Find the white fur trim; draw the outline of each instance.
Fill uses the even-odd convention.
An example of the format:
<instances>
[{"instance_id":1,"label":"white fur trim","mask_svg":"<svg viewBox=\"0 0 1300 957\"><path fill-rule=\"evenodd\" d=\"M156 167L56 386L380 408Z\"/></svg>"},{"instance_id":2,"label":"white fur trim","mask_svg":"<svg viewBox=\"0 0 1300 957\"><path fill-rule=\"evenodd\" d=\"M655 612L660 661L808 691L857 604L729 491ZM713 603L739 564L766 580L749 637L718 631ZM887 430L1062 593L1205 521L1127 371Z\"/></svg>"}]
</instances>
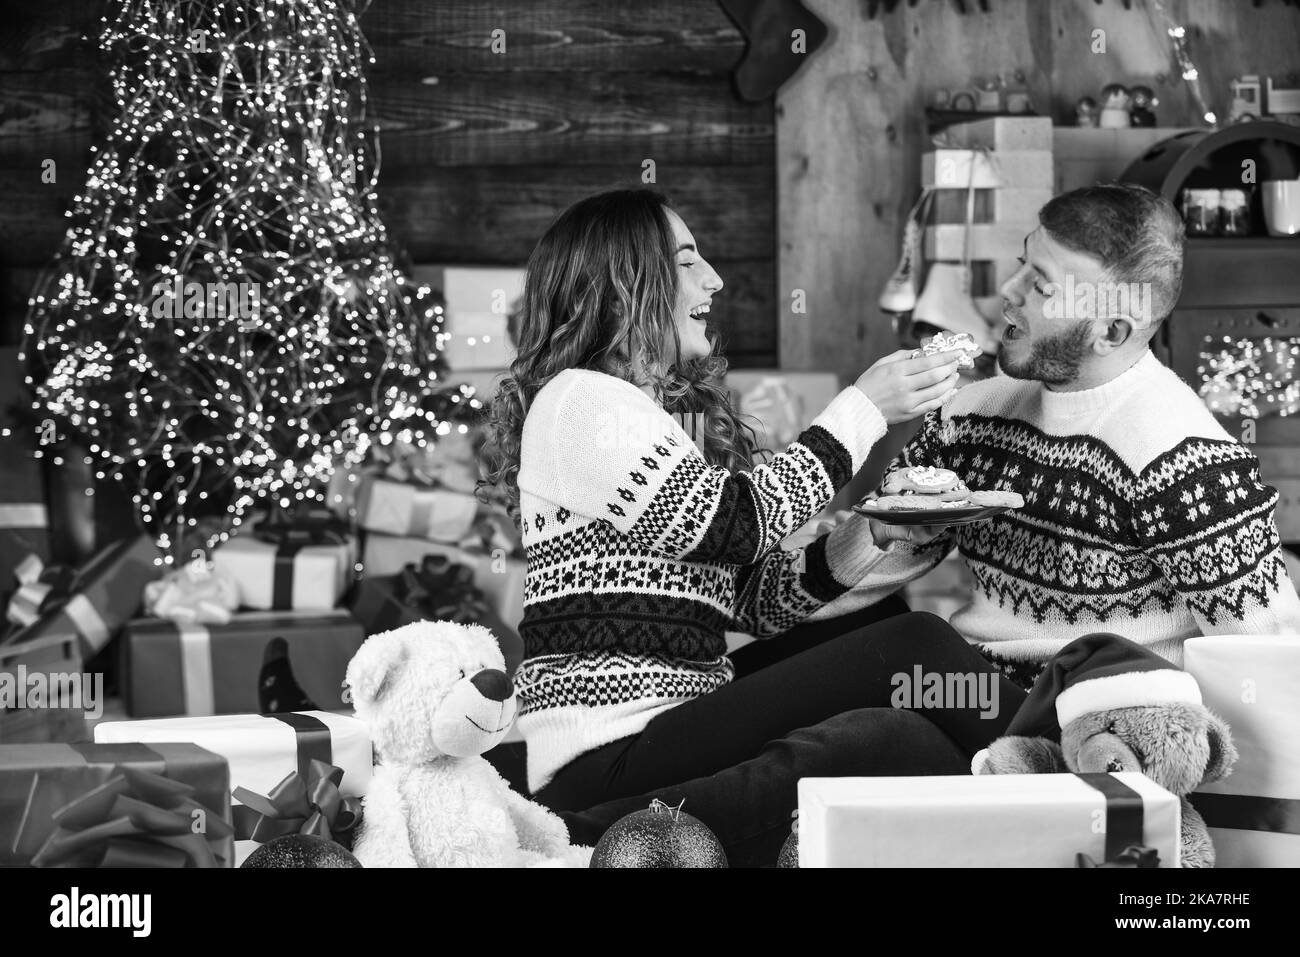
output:
<instances>
[{"instance_id":1,"label":"white fur trim","mask_svg":"<svg viewBox=\"0 0 1300 957\"><path fill-rule=\"evenodd\" d=\"M1062 728L1081 716L1109 709L1174 703L1201 704L1202 698L1198 683L1191 674L1170 668L1148 671L1138 671L1081 681L1062 691L1055 700L1058 722Z\"/></svg>"},{"instance_id":2,"label":"white fur trim","mask_svg":"<svg viewBox=\"0 0 1300 957\"><path fill-rule=\"evenodd\" d=\"M986 773L984 767L989 757L990 749L986 747L977 752L973 757L971 761L971 771L972 775L978 775Z\"/></svg>"}]
</instances>

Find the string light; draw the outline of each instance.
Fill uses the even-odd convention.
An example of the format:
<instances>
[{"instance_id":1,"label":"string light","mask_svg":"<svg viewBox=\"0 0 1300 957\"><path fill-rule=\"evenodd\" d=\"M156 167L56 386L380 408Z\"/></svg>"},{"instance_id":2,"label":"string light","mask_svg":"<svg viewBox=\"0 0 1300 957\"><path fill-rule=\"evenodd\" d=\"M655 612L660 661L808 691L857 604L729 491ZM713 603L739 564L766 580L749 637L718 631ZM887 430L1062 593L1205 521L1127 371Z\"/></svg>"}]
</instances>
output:
<instances>
[{"instance_id":1,"label":"string light","mask_svg":"<svg viewBox=\"0 0 1300 957\"><path fill-rule=\"evenodd\" d=\"M1201 352L1198 370L1202 383L1200 394L1210 409L1217 414L1257 419L1272 415L1286 416L1300 413L1300 383L1297 379L1297 364L1300 359L1300 340L1292 338L1235 338L1222 336L1216 349Z\"/></svg>"},{"instance_id":2,"label":"string light","mask_svg":"<svg viewBox=\"0 0 1300 957\"><path fill-rule=\"evenodd\" d=\"M1217 115L1209 109L1200 85L1199 73L1188 52L1185 27L1174 21L1161 0L1153 0L1153 6L1165 23L1165 32L1171 38L1175 55L1180 67L1182 79L1186 81L1205 122L1212 127L1217 125Z\"/></svg>"},{"instance_id":3,"label":"string light","mask_svg":"<svg viewBox=\"0 0 1300 957\"><path fill-rule=\"evenodd\" d=\"M447 385L441 355L444 308L432 289L407 282L393 260L377 206L378 156L366 118L365 66L373 61L351 4L337 0L124 0L103 17L100 41L119 115L104 145L95 147L84 189L73 199L65 240L31 299L24 344L37 411L82 439L100 474L131 485L140 522L165 549L178 550L201 514L222 519L204 544L216 546L258 505L320 503L334 469L361 463L374 439L385 444L399 430L425 444L483 407L472 387Z\"/></svg>"}]
</instances>

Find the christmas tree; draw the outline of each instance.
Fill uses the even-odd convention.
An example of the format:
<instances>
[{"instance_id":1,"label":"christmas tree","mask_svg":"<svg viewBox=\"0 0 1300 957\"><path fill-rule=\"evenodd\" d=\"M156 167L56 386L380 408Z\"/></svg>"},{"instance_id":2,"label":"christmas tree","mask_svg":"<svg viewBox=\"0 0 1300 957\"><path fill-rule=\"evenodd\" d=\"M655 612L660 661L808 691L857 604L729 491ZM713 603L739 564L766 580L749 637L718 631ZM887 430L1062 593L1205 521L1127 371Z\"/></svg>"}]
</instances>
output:
<instances>
[{"instance_id":1,"label":"christmas tree","mask_svg":"<svg viewBox=\"0 0 1300 957\"><path fill-rule=\"evenodd\" d=\"M377 151L367 122L364 68L373 60L350 3L339 0L117 0L104 18L100 41L118 110L106 143L94 150L85 186L72 204L66 238L32 298L24 346L37 414L77 441L96 462L97 473L132 488L139 523L175 556L195 544L216 545L256 506L293 508L320 500L335 467L361 462L373 438L432 444L481 406L470 388L444 383L442 307L435 292L406 281L376 210Z\"/></svg>"}]
</instances>

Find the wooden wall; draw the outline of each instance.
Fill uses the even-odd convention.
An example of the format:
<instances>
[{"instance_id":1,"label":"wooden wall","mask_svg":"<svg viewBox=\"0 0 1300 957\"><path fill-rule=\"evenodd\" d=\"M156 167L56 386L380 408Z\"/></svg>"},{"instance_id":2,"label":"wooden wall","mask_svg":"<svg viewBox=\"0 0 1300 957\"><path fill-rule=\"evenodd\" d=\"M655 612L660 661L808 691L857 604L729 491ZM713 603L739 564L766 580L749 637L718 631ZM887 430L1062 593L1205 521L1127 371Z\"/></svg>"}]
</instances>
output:
<instances>
[{"instance_id":1,"label":"wooden wall","mask_svg":"<svg viewBox=\"0 0 1300 957\"><path fill-rule=\"evenodd\" d=\"M607 188L641 184L644 159L655 160L656 185L668 193L728 286L713 314L726 340L725 351L737 367L777 364L775 157L774 103L743 104L733 92L729 73L743 51L742 37L714 0L660 0L653 4L614 4L593 0L487 4L469 0L375 0L360 20L377 59L370 69L370 118L381 127L380 209L391 231L416 262L521 265L542 231L560 210L580 197ZM64 230L62 213L82 184L94 128L112 120L93 44L79 41L81 32L96 36L99 4L90 0L10 0L14 27L0 41L0 341L15 341L32 281L56 250ZM52 156L59 162L57 185L40 184L40 162ZM505 30L505 53L491 48L493 30Z\"/></svg>"},{"instance_id":2,"label":"wooden wall","mask_svg":"<svg viewBox=\"0 0 1300 957\"><path fill-rule=\"evenodd\" d=\"M1039 112L1050 113L1057 124L1073 123L1073 102L1112 81L1150 84L1161 101L1156 111L1161 126L1196 125L1198 115L1149 0L1135 0L1130 10L1116 0L990 0L991 12L957 15L951 3L923 2L868 20L865 4L830 0L806 0L806 5L833 28L829 41L777 95L780 356L783 367L833 369L849 382L897 344L888 318L875 306L879 292L897 264L902 223L919 190L919 155L927 147L923 110L933 88L968 85L974 76L1022 70ZM1272 1L1259 6L1233 0L1166 0L1166 7L1188 28L1188 42L1211 107L1226 117L1228 82L1233 76L1252 72L1283 77L1300 72L1300 10ZM906 427L893 430L840 503L863 492L911 431ZM807 314L792 313L789 298L796 288L806 291ZM1106 30L1107 53L1089 52L1093 29Z\"/></svg>"}]
</instances>

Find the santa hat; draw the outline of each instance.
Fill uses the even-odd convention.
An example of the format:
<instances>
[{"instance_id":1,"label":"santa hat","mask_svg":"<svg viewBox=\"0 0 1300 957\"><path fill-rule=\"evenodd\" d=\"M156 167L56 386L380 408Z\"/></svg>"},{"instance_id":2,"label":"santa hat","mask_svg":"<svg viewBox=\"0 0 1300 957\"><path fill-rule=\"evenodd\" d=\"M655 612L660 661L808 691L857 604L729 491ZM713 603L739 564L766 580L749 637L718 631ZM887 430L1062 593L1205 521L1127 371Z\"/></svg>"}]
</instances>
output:
<instances>
[{"instance_id":1,"label":"santa hat","mask_svg":"<svg viewBox=\"0 0 1300 957\"><path fill-rule=\"evenodd\" d=\"M1081 716L1111 709L1179 703L1200 705L1203 701L1195 678L1152 651L1118 635L1096 633L1080 637L1064 647L1047 665L1005 731L1007 736L1046 737L1059 742L1062 728ZM987 752L986 748L972 760L972 770L977 774Z\"/></svg>"}]
</instances>

